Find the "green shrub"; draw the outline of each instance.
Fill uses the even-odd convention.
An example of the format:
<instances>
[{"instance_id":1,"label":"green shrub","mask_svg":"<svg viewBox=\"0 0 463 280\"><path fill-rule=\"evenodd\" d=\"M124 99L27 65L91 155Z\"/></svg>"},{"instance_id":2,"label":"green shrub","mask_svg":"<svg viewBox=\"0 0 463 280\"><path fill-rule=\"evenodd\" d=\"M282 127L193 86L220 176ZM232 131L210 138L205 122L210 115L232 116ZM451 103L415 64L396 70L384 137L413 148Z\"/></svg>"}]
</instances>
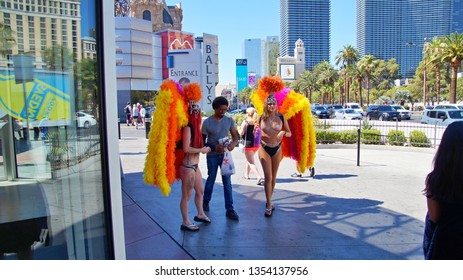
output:
<instances>
[{"instance_id":1,"label":"green shrub","mask_svg":"<svg viewBox=\"0 0 463 280\"><path fill-rule=\"evenodd\" d=\"M316 130L316 142L325 144L328 143L333 143L340 142L345 144L349 144L356 143L357 141L357 131L355 130L341 131L340 132L336 131L332 131Z\"/></svg>"},{"instance_id":2,"label":"green shrub","mask_svg":"<svg viewBox=\"0 0 463 280\"><path fill-rule=\"evenodd\" d=\"M343 131L339 132L340 139L338 140L341 142L345 144L349 144L356 143L357 141L357 130L345 130L347 131Z\"/></svg>"},{"instance_id":3,"label":"green shrub","mask_svg":"<svg viewBox=\"0 0 463 280\"><path fill-rule=\"evenodd\" d=\"M316 135L316 142L319 143L333 143L340 140L338 139L340 138L337 132L321 130L317 130L315 131Z\"/></svg>"},{"instance_id":4,"label":"green shrub","mask_svg":"<svg viewBox=\"0 0 463 280\"><path fill-rule=\"evenodd\" d=\"M319 130L327 129L331 128L332 125L328 122L325 121L327 120L321 120L316 116L314 115L312 116L313 120L313 125L315 129L321 129Z\"/></svg>"},{"instance_id":5,"label":"green shrub","mask_svg":"<svg viewBox=\"0 0 463 280\"><path fill-rule=\"evenodd\" d=\"M372 123L371 125L367 118L365 118L362 122L362 128L360 129L365 130L371 130L373 127Z\"/></svg>"},{"instance_id":6,"label":"green shrub","mask_svg":"<svg viewBox=\"0 0 463 280\"><path fill-rule=\"evenodd\" d=\"M410 144L415 147L430 147L430 144L429 140L426 136L426 134L422 131L416 130L414 130L410 132Z\"/></svg>"},{"instance_id":7,"label":"green shrub","mask_svg":"<svg viewBox=\"0 0 463 280\"><path fill-rule=\"evenodd\" d=\"M381 139L381 133L379 130L373 129L365 129L367 130L362 130L361 137L361 143L366 144L382 144Z\"/></svg>"},{"instance_id":8,"label":"green shrub","mask_svg":"<svg viewBox=\"0 0 463 280\"><path fill-rule=\"evenodd\" d=\"M406 141L405 133L403 131L397 130L399 131L393 130L391 130L386 137L387 140L389 144L394 145L402 146Z\"/></svg>"}]
</instances>

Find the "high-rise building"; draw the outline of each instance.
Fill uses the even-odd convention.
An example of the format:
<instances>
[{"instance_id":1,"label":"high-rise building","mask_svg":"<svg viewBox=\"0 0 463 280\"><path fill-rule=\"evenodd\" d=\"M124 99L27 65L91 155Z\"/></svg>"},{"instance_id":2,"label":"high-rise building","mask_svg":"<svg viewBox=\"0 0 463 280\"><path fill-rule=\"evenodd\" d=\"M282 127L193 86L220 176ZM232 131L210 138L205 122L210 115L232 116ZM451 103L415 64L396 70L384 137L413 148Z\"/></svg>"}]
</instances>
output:
<instances>
[{"instance_id":1,"label":"high-rise building","mask_svg":"<svg viewBox=\"0 0 463 280\"><path fill-rule=\"evenodd\" d=\"M330 61L330 0L280 0L280 56L294 56L294 47L297 40L300 39L304 42L306 51L305 54L305 69L312 69L317 64L323 61Z\"/></svg>"},{"instance_id":2,"label":"high-rise building","mask_svg":"<svg viewBox=\"0 0 463 280\"><path fill-rule=\"evenodd\" d=\"M53 46L59 45L69 50L79 61L82 57L81 38L81 5L80 0L64 1L65 0L47 1L5 0L7 1L0 1L0 21L9 28L17 39L17 41L9 52L12 55L23 54L27 53L37 58L35 63L40 66L42 58L42 51Z\"/></svg>"},{"instance_id":3,"label":"high-rise building","mask_svg":"<svg viewBox=\"0 0 463 280\"><path fill-rule=\"evenodd\" d=\"M433 37L447 35L456 31L463 32L463 0L357 0L356 4L357 22L357 47L361 56L369 54L384 60L395 58L400 66L399 74L404 78L412 77L419 63L422 59L422 48L425 41Z\"/></svg>"},{"instance_id":4,"label":"high-rise building","mask_svg":"<svg viewBox=\"0 0 463 280\"><path fill-rule=\"evenodd\" d=\"M254 73L257 80L262 77L262 68L264 45L264 41L261 39L245 39L243 45L243 51L244 57L247 61L248 73Z\"/></svg>"},{"instance_id":5,"label":"high-rise building","mask_svg":"<svg viewBox=\"0 0 463 280\"><path fill-rule=\"evenodd\" d=\"M280 44L278 36L267 36L264 45L264 53L262 66L263 68L262 72L264 76L269 75L274 76L272 75L276 75L277 71L277 60L279 56L280 52Z\"/></svg>"}]
</instances>

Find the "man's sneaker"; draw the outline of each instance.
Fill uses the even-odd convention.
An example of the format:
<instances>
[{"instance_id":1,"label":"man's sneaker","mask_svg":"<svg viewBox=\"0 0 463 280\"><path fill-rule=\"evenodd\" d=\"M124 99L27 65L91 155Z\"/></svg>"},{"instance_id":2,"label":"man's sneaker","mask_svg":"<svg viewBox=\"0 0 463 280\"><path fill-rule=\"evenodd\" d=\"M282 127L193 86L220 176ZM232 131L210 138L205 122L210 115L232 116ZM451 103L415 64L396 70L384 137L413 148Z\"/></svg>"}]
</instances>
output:
<instances>
[{"instance_id":1,"label":"man's sneaker","mask_svg":"<svg viewBox=\"0 0 463 280\"><path fill-rule=\"evenodd\" d=\"M291 173L291 177L302 177L302 174L297 172L296 172L292 174Z\"/></svg>"},{"instance_id":2,"label":"man's sneaker","mask_svg":"<svg viewBox=\"0 0 463 280\"><path fill-rule=\"evenodd\" d=\"M203 210L205 211L209 211L210 210L209 206L209 202L205 201L203 201Z\"/></svg>"},{"instance_id":3,"label":"man's sneaker","mask_svg":"<svg viewBox=\"0 0 463 280\"><path fill-rule=\"evenodd\" d=\"M239 220L239 217L237 213L233 210L227 210L226 213L226 217L227 217L232 220Z\"/></svg>"}]
</instances>

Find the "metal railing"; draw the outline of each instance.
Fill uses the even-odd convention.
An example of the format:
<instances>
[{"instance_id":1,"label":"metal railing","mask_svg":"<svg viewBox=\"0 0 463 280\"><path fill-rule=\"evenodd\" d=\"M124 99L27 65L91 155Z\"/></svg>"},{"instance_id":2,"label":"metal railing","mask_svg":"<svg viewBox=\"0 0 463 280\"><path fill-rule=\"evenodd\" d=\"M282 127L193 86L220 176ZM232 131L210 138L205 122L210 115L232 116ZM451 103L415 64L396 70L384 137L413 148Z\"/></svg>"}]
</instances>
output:
<instances>
[{"instance_id":1,"label":"metal railing","mask_svg":"<svg viewBox=\"0 0 463 280\"><path fill-rule=\"evenodd\" d=\"M402 121L403 122L395 121L356 120L323 119L316 122L315 127L317 135L317 142L322 143L357 143L358 139L363 144L391 145L425 147L437 148L439 145L446 127L435 124L425 124ZM360 134L357 134L357 130L360 130Z\"/></svg>"}]
</instances>

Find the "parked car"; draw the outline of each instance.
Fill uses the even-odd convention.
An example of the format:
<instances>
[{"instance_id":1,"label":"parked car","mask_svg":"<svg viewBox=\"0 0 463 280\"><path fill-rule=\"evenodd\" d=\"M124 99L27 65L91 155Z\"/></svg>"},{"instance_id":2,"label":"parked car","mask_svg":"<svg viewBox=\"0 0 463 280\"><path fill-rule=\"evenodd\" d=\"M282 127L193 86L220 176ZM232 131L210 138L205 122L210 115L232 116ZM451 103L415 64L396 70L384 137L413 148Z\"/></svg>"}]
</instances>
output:
<instances>
[{"instance_id":1,"label":"parked car","mask_svg":"<svg viewBox=\"0 0 463 280\"><path fill-rule=\"evenodd\" d=\"M463 104L438 104L440 105L436 105L433 109L452 109L463 110Z\"/></svg>"},{"instance_id":2,"label":"parked car","mask_svg":"<svg viewBox=\"0 0 463 280\"><path fill-rule=\"evenodd\" d=\"M430 110L434 109L434 106L426 106L425 109Z\"/></svg>"},{"instance_id":3,"label":"parked car","mask_svg":"<svg viewBox=\"0 0 463 280\"><path fill-rule=\"evenodd\" d=\"M245 114L246 114L246 109L234 109L236 110L232 110L228 112L230 115L234 115L238 113Z\"/></svg>"},{"instance_id":4,"label":"parked car","mask_svg":"<svg viewBox=\"0 0 463 280\"><path fill-rule=\"evenodd\" d=\"M404 106L398 105L391 105L391 107L395 109L395 110L399 112L402 120L410 120L411 118L411 112L403 107Z\"/></svg>"},{"instance_id":5,"label":"parked car","mask_svg":"<svg viewBox=\"0 0 463 280\"><path fill-rule=\"evenodd\" d=\"M96 125L97 122L94 116L81 111L79 111L76 113L77 123L77 127L80 128L86 128L86 129L90 128L90 126Z\"/></svg>"},{"instance_id":6,"label":"parked car","mask_svg":"<svg viewBox=\"0 0 463 280\"><path fill-rule=\"evenodd\" d=\"M374 120L389 121L394 120L401 121L401 118L400 113L393 108L389 105L371 105L367 108L366 117L369 120Z\"/></svg>"},{"instance_id":7,"label":"parked car","mask_svg":"<svg viewBox=\"0 0 463 280\"><path fill-rule=\"evenodd\" d=\"M317 116L317 117L321 119L324 118L330 118L330 116L328 110L323 106L319 105L317 106L313 106L311 109L313 114Z\"/></svg>"},{"instance_id":8,"label":"parked car","mask_svg":"<svg viewBox=\"0 0 463 280\"><path fill-rule=\"evenodd\" d=\"M353 109L359 113L363 116L364 114L364 112L358 103L346 103L345 106L346 109Z\"/></svg>"},{"instance_id":9,"label":"parked car","mask_svg":"<svg viewBox=\"0 0 463 280\"><path fill-rule=\"evenodd\" d=\"M340 109L335 111L335 118L337 119L356 120L362 120L363 118L363 117L360 113L356 112L354 109Z\"/></svg>"},{"instance_id":10,"label":"parked car","mask_svg":"<svg viewBox=\"0 0 463 280\"><path fill-rule=\"evenodd\" d=\"M437 110L439 109L435 109L431 110L425 110L423 114L421 119L421 123L430 124L435 124L439 125L446 126L456 121L463 121L463 110L449 109L445 109Z\"/></svg>"},{"instance_id":11,"label":"parked car","mask_svg":"<svg viewBox=\"0 0 463 280\"><path fill-rule=\"evenodd\" d=\"M329 104L331 105L327 105L324 107L328 110L330 118L335 118L335 114L336 110L343 109L342 105L333 105Z\"/></svg>"}]
</instances>

